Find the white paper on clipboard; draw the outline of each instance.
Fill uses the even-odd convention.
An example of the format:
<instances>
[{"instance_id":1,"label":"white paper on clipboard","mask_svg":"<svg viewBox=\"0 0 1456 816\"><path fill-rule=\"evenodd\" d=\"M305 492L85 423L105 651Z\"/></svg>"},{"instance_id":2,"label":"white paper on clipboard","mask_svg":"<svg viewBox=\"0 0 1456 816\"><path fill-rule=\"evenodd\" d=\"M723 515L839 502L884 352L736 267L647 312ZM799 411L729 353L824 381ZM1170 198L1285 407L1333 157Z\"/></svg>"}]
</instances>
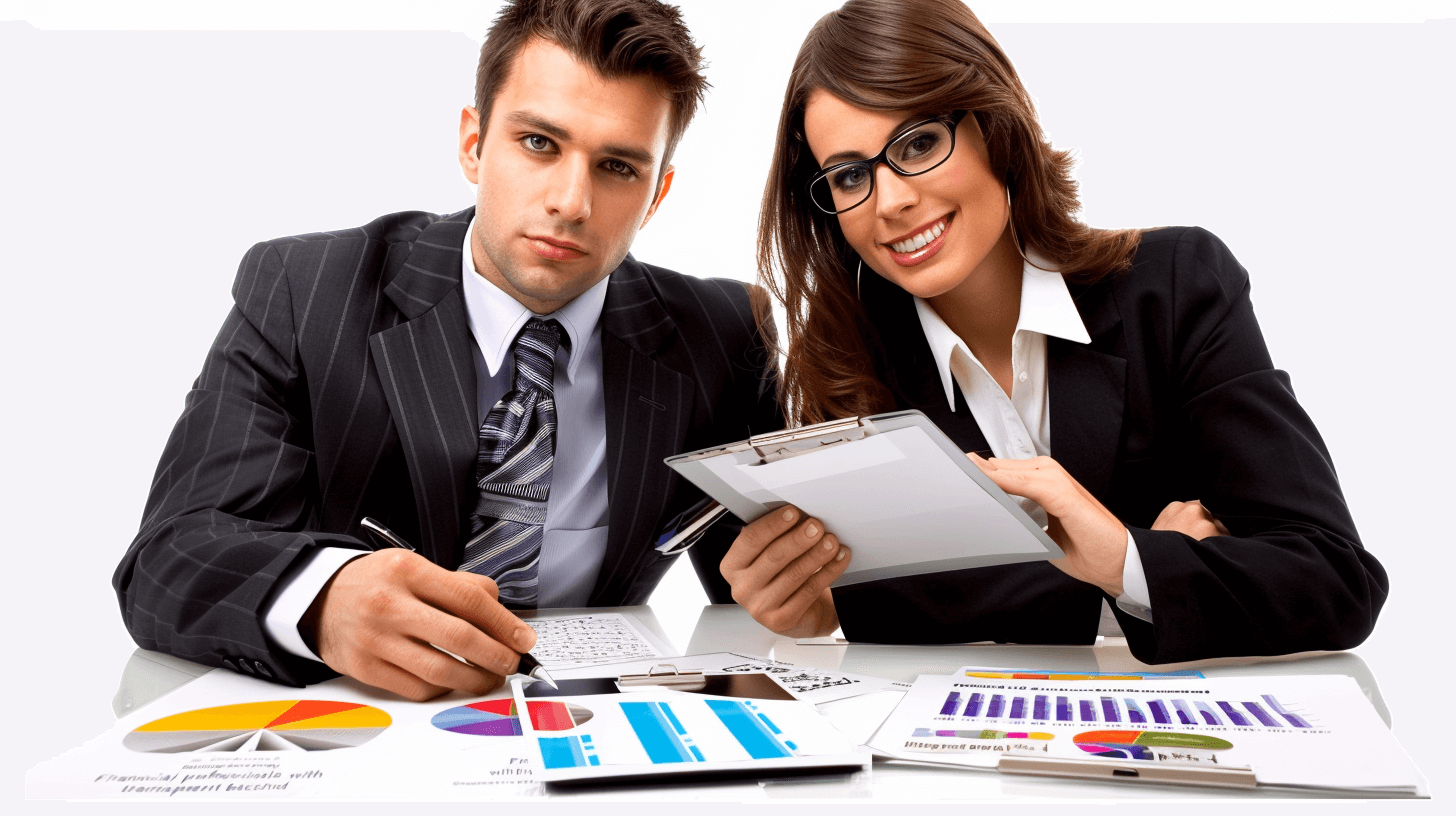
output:
<instances>
[{"instance_id":1,"label":"white paper on clipboard","mask_svg":"<svg viewBox=\"0 0 1456 816\"><path fill-rule=\"evenodd\" d=\"M930 421L916 411L869 418L875 429L871 435L768 462L750 445L736 446L716 455L692 454L667 460L670 465L747 521L774 507L790 503L819 520L853 550L853 561L834 586L902 576L1060 557L1061 551L1015 502L980 473Z\"/></svg>"}]
</instances>

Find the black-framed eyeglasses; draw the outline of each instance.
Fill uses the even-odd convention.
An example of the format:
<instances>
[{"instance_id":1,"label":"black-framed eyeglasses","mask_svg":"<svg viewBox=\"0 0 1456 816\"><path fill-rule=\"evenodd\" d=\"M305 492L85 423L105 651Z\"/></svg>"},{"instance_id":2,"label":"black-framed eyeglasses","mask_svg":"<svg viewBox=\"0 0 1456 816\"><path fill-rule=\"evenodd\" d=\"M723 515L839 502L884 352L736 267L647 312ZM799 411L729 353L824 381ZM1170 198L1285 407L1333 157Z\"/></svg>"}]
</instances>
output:
<instances>
[{"instance_id":1,"label":"black-framed eyeglasses","mask_svg":"<svg viewBox=\"0 0 1456 816\"><path fill-rule=\"evenodd\" d=\"M898 175L906 177L921 175L938 167L949 158L954 148L956 127L967 111L958 111L911 124L891 139L880 153L873 158L840 163L827 168L815 175L808 185L811 200L823 212L834 215L853 209L868 200L874 189L875 166L882 162Z\"/></svg>"}]
</instances>

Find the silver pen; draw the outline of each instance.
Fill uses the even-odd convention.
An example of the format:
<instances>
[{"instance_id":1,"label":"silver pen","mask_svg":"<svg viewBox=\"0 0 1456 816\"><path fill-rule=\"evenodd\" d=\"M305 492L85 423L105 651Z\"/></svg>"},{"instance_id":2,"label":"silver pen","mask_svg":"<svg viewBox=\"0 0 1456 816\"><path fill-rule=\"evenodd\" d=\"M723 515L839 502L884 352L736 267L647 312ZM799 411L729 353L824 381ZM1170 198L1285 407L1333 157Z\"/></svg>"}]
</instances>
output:
<instances>
[{"instance_id":1,"label":"silver pen","mask_svg":"<svg viewBox=\"0 0 1456 816\"><path fill-rule=\"evenodd\" d=\"M359 525L373 536L376 545L372 548L376 551L391 547L404 549L413 552L418 552L415 548L381 523L369 517L364 517ZM523 653L520 657L517 673L548 683L554 689L560 688L539 660L529 653Z\"/></svg>"}]
</instances>

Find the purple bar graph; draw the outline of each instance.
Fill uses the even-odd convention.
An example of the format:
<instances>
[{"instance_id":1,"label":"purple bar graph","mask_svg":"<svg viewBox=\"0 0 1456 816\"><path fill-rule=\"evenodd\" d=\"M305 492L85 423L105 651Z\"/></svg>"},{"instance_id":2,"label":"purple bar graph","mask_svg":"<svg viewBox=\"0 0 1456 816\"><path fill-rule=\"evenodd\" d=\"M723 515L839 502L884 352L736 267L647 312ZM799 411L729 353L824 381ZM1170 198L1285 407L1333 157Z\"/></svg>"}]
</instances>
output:
<instances>
[{"instance_id":1,"label":"purple bar graph","mask_svg":"<svg viewBox=\"0 0 1456 816\"><path fill-rule=\"evenodd\" d=\"M1160 700L1150 700L1149 705L1155 723L1165 724L1169 724L1170 720L1164 703Z\"/></svg>"},{"instance_id":2,"label":"purple bar graph","mask_svg":"<svg viewBox=\"0 0 1456 816\"><path fill-rule=\"evenodd\" d=\"M1276 698L1271 695L1261 695L1264 700L1277 712L1297 728L1308 728L1312 727L1308 720L1288 710L1278 702Z\"/></svg>"},{"instance_id":3,"label":"purple bar graph","mask_svg":"<svg viewBox=\"0 0 1456 816\"><path fill-rule=\"evenodd\" d=\"M1025 700L1021 697L1015 697L1012 702L1010 716L1011 719L1025 719Z\"/></svg>"},{"instance_id":4,"label":"purple bar graph","mask_svg":"<svg viewBox=\"0 0 1456 816\"><path fill-rule=\"evenodd\" d=\"M1255 702L1244 702L1243 705L1248 710L1264 725L1268 727L1279 727L1280 723L1271 716L1260 706Z\"/></svg>"},{"instance_id":5,"label":"purple bar graph","mask_svg":"<svg viewBox=\"0 0 1456 816\"><path fill-rule=\"evenodd\" d=\"M1072 718L1072 712L1068 697L1062 696L1057 696L1057 702L1056 719L1060 722L1070 721Z\"/></svg>"},{"instance_id":6,"label":"purple bar graph","mask_svg":"<svg viewBox=\"0 0 1456 816\"><path fill-rule=\"evenodd\" d=\"M1231 705L1227 702L1223 701L1218 701L1218 705L1228 716L1233 724L1237 726L1247 726L1251 723Z\"/></svg>"},{"instance_id":7,"label":"purple bar graph","mask_svg":"<svg viewBox=\"0 0 1456 816\"><path fill-rule=\"evenodd\" d=\"M948 696L940 712L941 715L949 716L954 715L959 705L960 693L952 691Z\"/></svg>"},{"instance_id":8,"label":"purple bar graph","mask_svg":"<svg viewBox=\"0 0 1456 816\"><path fill-rule=\"evenodd\" d=\"M964 717L975 717L979 715L982 704L984 700L984 694L977 692L971 694L963 714Z\"/></svg>"},{"instance_id":9,"label":"purple bar graph","mask_svg":"<svg viewBox=\"0 0 1456 816\"><path fill-rule=\"evenodd\" d=\"M1117 723L1122 722L1118 705L1114 698L1107 696L1101 698L1101 703L1103 715L1103 721L1109 723Z\"/></svg>"},{"instance_id":10,"label":"purple bar graph","mask_svg":"<svg viewBox=\"0 0 1456 816\"><path fill-rule=\"evenodd\" d=\"M1096 722L1096 718L1092 703L1090 700L1080 700L1080 713L1082 722Z\"/></svg>"},{"instance_id":11,"label":"purple bar graph","mask_svg":"<svg viewBox=\"0 0 1456 816\"><path fill-rule=\"evenodd\" d=\"M1004 704L1004 696L997 694L992 696L991 701L986 714L987 718L997 718L1001 717Z\"/></svg>"},{"instance_id":12,"label":"purple bar graph","mask_svg":"<svg viewBox=\"0 0 1456 816\"><path fill-rule=\"evenodd\" d=\"M1146 716L1136 701L1132 698L1125 698L1124 702L1127 708L1129 720L1130 723L1147 723Z\"/></svg>"},{"instance_id":13,"label":"purple bar graph","mask_svg":"<svg viewBox=\"0 0 1456 816\"><path fill-rule=\"evenodd\" d=\"M1172 702L1176 710L1180 723L1186 725L1195 725L1197 722L1192 713L1185 700L1175 698Z\"/></svg>"},{"instance_id":14,"label":"purple bar graph","mask_svg":"<svg viewBox=\"0 0 1456 816\"><path fill-rule=\"evenodd\" d=\"M1037 695L1034 700L1033 711L1033 718L1039 720L1046 720L1048 716L1048 699L1046 695Z\"/></svg>"},{"instance_id":15,"label":"purple bar graph","mask_svg":"<svg viewBox=\"0 0 1456 816\"><path fill-rule=\"evenodd\" d=\"M1208 704L1202 701L1195 701L1195 705L1206 724L1213 725L1223 725L1222 721Z\"/></svg>"}]
</instances>

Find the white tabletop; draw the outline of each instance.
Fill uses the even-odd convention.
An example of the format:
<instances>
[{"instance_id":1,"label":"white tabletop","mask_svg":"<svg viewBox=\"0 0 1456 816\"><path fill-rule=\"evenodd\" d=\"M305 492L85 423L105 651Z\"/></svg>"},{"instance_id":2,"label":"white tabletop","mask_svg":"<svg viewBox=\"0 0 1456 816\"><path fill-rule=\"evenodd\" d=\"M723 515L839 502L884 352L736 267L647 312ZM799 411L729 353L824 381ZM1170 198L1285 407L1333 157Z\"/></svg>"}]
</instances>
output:
<instances>
[{"instance_id":1,"label":"white tabletop","mask_svg":"<svg viewBox=\"0 0 1456 816\"><path fill-rule=\"evenodd\" d=\"M987 644L927 645L806 645L765 630L737 605L703 606L687 644L673 642L650 607L585 610L549 610L553 613L621 612L630 616L684 654L730 651L806 665L909 682L921 674L948 674L965 665L1009 668L1078 671L1166 671L1194 668L1211 677L1247 675L1343 674L1354 677L1389 726L1391 716L1370 669L1356 652L1316 653L1269 658L1222 659L1149 667L1136 661L1121 638L1101 638L1094 646L1030 646ZM632 786L593 790L551 791L552 797L621 800L695 799L726 800L941 800L1069 800L1268 799L1325 797L1329 794L1303 794L1282 790L1230 790L1008 776L992 772L877 760L868 773L711 784ZM119 717L160 698L210 669L154 652L136 650L126 666L112 707ZM853 698L820 707L857 705Z\"/></svg>"}]
</instances>

